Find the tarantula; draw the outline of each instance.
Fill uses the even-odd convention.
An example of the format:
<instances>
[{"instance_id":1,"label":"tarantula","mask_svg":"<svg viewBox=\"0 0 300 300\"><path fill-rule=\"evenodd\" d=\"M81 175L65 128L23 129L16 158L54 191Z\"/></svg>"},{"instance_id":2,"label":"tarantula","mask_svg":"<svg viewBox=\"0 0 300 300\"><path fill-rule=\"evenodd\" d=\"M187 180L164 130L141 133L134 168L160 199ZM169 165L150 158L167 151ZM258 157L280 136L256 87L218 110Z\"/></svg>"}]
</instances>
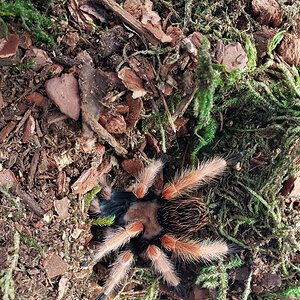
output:
<instances>
[{"instance_id":1,"label":"tarantula","mask_svg":"<svg viewBox=\"0 0 300 300\"><path fill-rule=\"evenodd\" d=\"M122 248L123 250L111 270L109 278L106 283L102 294L98 296L97 300L102 300L111 294L120 283L134 263L135 256L150 260L156 272L160 273L167 284L175 288L178 293L182 294L179 278L173 264L165 252L173 252L177 257L185 262L204 260L208 261L220 258L231 251L231 246L224 241L204 242L190 239L191 234L196 232L207 222L205 206L200 198L192 197L188 194L196 190L203 184L223 173L229 165L233 164L240 160L241 154L236 154L226 158L216 157L207 162L202 164L196 170L188 169L175 176L172 182L166 184L159 196L151 188L157 175L163 167L163 160L155 160L141 172L131 191L113 191L106 180L102 180L102 190L99 198L95 197L91 203L89 211L90 216L94 218L115 216L115 224L118 228L113 228L112 232L106 236L104 241L95 252L89 266L93 266L112 251Z\"/></svg>"}]
</instances>

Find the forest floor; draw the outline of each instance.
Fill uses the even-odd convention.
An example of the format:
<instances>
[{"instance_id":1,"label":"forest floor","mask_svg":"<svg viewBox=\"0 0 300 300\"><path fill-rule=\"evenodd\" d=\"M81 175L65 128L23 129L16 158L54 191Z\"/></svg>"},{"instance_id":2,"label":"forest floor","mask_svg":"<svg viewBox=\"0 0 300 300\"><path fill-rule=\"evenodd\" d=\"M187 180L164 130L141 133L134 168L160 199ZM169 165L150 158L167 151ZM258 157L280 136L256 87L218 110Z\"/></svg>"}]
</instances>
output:
<instances>
[{"instance_id":1,"label":"forest floor","mask_svg":"<svg viewBox=\"0 0 300 300\"><path fill-rule=\"evenodd\" d=\"M115 188L128 188L142 169L153 159L166 154L168 160L157 184L161 187L179 171L218 155L242 153L244 157L222 177L207 185L199 193L207 207L209 223L196 234L199 239L224 239L239 250L218 262L190 264L176 263L187 294L185 298L180 297L157 276L147 261L138 261L112 299L173 299L177 300L228 299L299 299L300 295L300 100L300 5L298 1L271 0L207 0L199 1L145 0L123 1L103 0L0 0L0 299L61 300L94 299L102 290L115 256L111 256L96 265L92 274L82 268L82 261L90 255L94 246L90 220L87 213L92 195L98 187L100 177L106 173Z\"/></svg>"}]
</instances>

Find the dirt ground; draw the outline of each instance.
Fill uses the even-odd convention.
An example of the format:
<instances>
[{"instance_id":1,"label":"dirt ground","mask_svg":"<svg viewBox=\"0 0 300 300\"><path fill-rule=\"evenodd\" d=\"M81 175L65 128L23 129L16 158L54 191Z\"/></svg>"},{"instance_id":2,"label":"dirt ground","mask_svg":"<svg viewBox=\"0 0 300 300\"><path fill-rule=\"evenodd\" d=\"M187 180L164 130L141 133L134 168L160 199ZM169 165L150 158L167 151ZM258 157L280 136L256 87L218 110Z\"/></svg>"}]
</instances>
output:
<instances>
[{"instance_id":1,"label":"dirt ground","mask_svg":"<svg viewBox=\"0 0 300 300\"><path fill-rule=\"evenodd\" d=\"M209 223L196 234L199 239L224 239L235 246L232 254L220 262L187 264L176 262L187 296L180 297L156 275L149 262L140 259L111 299L173 299L177 300L228 299L299 299L300 232L300 196L299 154L300 88L298 68L300 64L300 6L292 1L261 0L219 1L120 1L106 0L30 1L26 0L0 1L0 299L60 300L94 299L102 290L115 256L110 256L96 265L91 273L82 267L82 262L92 254L95 238L103 235L103 227L94 225L92 232L88 211L92 190L98 186L100 177L106 173L114 188L128 188L143 168L154 158L167 157L164 172L155 183L157 190L177 172L214 156L242 152L244 158L229 169L223 178L203 187L197 195L203 197L207 207Z\"/></svg>"}]
</instances>

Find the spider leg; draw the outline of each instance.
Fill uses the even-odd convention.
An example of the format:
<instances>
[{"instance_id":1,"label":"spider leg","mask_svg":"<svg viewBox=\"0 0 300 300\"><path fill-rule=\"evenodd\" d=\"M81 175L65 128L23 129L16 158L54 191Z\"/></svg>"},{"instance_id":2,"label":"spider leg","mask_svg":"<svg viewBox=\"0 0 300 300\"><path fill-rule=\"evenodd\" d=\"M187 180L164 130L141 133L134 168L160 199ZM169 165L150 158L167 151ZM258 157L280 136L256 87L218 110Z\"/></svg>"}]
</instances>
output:
<instances>
[{"instance_id":1,"label":"spider leg","mask_svg":"<svg viewBox=\"0 0 300 300\"><path fill-rule=\"evenodd\" d=\"M106 176L104 175L102 175L99 180L99 183L102 188L101 191L102 198L106 200L110 200L111 199L112 191L111 185L108 180Z\"/></svg>"},{"instance_id":2,"label":"spider leg","mask_svg":"<svg viewBox=\"0 0 300 300\"><path fill-rule=\"evenodd\" d=\"M222 174L225 170L227 166L227 162L224 158L216 157L211 160L205 163L200 165L196 170L186 170L180 174L176 176L173 182L166 184L164 188L162 193L162 197L167 200L171 200L179 197L198 188L202 184L212 179L217 176Z\"/></svg>"},{"instance_id":3,"label":"spider leg","mask_svg":"<svg viewBox=\"0 0 300 300\"><path fill-rule=\"evenodd\" d=\"M133 192L136 196L139 199L143 198L146 194L150 186L151 187L152 186L155 179L155 178L162 168L164 163L160 160L154 160L150 165L143 170L137 179L137 183L135 184L133 188Z\"/></svg>"},{"instance_id":4,"label":"spider leg","mask_svg":"<svg viewBox=\"0 0 300 300\"><path fill-rule=\"evenodd\" d=\"M113 292L115 288L119 285L124 278L128 272L133 263L134 259L134 255L131 251L127 251L122 254L119 257L112 268L110 272L109 278L106 283L104 287L104 292L100 295L98 296L97 300L103 300Z\"/></svg>"},{"instance_id":5,"label":"spider leg","mask_svg":"<svg viewBox=\"0 0 300 300\"><path fill-rule=\"evenodd\" d=\"M140 222L134 222L119 230L111 235L107 236L104 242L95 252L95 254L92 260L91 265L94 265L110 252L119 248L130 241L131 238L135 237L140 234L143 230L144 228L142 223Z\"/></svg>"},{"instance_id":6,"label":"spider leg","mask_svg":"<svg viewBox=\"0 0 300 300\"><path fill-rule=\"evenodd\" d=\"M165 234L161 239L161 245L166 249L173 252L184 261L189 262L203 260L209 261L220 258L227 254L231 251L230 247L223 241L216 241L208 243L200 243L196 241L182 240L177 239L172 236Z\"/></svg>"},{"instance_id":7,"label":"spider leg","mask_svg":"<svg viewBox=\"0 0 300 300\"><path fill-rule=\"evenodd\" d=\"M164 280L170 285L175 287L178 288L180 283L180 280L175 271L175 268L166 255L161 249L154 245L149 245L146 251L146 255L152 262L154 269L163 276Z\"/></svg>"}]
</instances>

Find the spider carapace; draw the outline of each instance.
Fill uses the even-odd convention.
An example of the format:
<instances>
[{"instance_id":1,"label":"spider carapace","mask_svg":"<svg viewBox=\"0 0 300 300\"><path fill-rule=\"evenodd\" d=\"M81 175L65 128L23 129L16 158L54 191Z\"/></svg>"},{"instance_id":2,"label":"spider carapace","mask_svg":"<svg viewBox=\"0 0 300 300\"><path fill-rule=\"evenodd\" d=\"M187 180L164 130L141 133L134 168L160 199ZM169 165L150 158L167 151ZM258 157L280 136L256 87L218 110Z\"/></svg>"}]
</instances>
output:
<instances>
[{"instance_id":1,"label":"spider carapace","mask_svg":"<svg viewBox=\"0 0 300 300\"><path fill-rule=\"evenodd\" d=\"M163 167L163 161L155 160L142 171L131 191L114 191L105 179L101 179L102 190L100 196L93 199L89 211L90 217L97 218L115 216L114 225L106 236L104 242L97 248L91 261L90 266L94 265L111 252L121 248L122 251L111 269L109 277L106 283L102 294L96 300L102 300L111 294L122 281L133 264L136 257L150 260L155 271L161 274L166 283L173 287L181 294L182 290L180 283L180 279L168 254L172 252L177 258L187 262L218 259L230 252L230 247L225 241L203 242L195 239L191 239L191 235L195 233L206 224L206 211L205 206L201 198L191 196L189 195L203 184L223 173L229 165L241 160L241 154L228 156L227 158L216 157L193 170L186 170L180 174L177 174L171 183L167 183L160 194L155 193L151 188L157 175Z\"/></svg>"}]
</instances>

